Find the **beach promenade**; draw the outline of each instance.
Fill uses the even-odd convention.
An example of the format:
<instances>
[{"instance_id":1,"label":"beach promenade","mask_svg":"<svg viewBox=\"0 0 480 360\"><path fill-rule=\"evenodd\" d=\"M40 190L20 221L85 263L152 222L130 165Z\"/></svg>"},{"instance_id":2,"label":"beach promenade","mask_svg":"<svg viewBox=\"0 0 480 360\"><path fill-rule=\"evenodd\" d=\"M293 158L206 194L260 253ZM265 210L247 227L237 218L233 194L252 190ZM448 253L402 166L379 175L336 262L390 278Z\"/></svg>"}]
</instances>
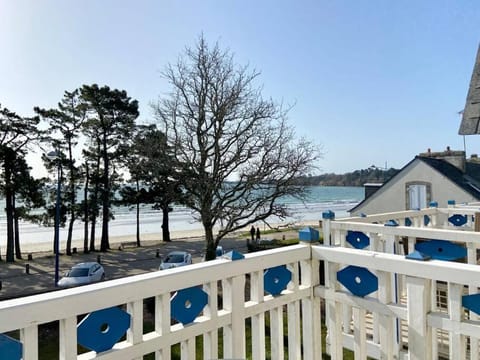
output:
<instances>
[{"instance_id":1,"label":"beach promenade","mask_svg":"<svg viewBox=\"0 0 480 360\"><path fill-rule=\"evenodd\" d=\"M111 242L111 250L105 253L99 252L92 252L88 254L84 254L80 251L72 256L60 255L59 260L60 277L76 263L91 261L99 261L105 267L106 281L153 271L157 271L162 257L172 250L184 250L191 253L194 263L202 261L205 246L204 238L197 233L190 232L188 237L174 238L172 242L165 242L157 240L151 240L152 236L147 236L148 240L142 241L142 247L133 247L133 238L113 238ZM0 296L0 301L13 298L57 290L54 285L55 256L52 251L36 247L23 252L24 260L17 260L13 263L6 263L4 257L0 263L0 279L1 283ZM222 239L221 244L226 252L234 250L244 253L247 251L246 242L246 237L240 235ZM295 231L281 232L281 235L269 234L269 237L281 238L284 234L287 238L296 238L299 234ZM121 244L129 244L119 250ZM28 254L32 254L32 260L28 260Z\"/></svg>"}]
</instances>

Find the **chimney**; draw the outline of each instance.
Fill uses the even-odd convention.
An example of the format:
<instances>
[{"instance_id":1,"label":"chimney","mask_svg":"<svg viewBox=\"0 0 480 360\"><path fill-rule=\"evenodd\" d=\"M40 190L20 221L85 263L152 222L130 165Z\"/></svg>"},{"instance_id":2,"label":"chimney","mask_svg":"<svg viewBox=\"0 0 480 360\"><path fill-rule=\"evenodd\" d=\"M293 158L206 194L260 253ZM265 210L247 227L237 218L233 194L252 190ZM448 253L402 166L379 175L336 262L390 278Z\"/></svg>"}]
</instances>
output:
<instances>
[{"instance_id":1,"label":"chimney","mask_svg":"<svg viewBox=\"0 0 480 360\"><path fill-rule=\"evenodd\" d=\"M473 163L478 163L476 164L480 163L480 157L479 159L478 154L471 154L470 159L467 160L468 162Z\"/></svg>"},{"instance_id":2,"label":"chimney","mask_svg":"<svg viewBox=\"0 0 480 360\"><path fill-rule=\"evenodd\" d=\"M383 184L381 183L365 183L364 185L365 197L363 198L367 199L368 198L376 192Z\"/></svg>"},{"instance_id":3,"label":"chimney","mask_svg":"<svg viewBox=\"0 0 480 360\"><path fill-rule=\"evenodd\" d=\"M448 145L445 151L439 152L432 152L429 148L427 153L420 153L419 156L424 157L429 157L443 160L451 164L459 169L464 173L466 169L466 156L464 151L451 150L451 149Z\"/></svg>"}]
</instances>

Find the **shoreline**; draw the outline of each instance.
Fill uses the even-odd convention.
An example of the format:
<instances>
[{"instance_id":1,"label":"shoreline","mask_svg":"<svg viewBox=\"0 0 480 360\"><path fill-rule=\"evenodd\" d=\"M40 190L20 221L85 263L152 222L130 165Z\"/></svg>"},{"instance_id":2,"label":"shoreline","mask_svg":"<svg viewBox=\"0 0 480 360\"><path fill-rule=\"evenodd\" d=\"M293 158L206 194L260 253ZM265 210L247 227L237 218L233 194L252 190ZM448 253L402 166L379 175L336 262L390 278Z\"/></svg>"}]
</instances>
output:
<instances>
[{"instance_id":1,"label":"shoreline","mask_svg":"<svg viewBox=\"0 0 480 360\"><path fill-rule=\"evenodd\" d=\"M38 253L53 253L53 242L26 242L20 244L22 255ZM204 237L204 229L200 228L198 229L180 230L170 231L171 241L180 240L196 239ZM112 249L116 249L123 243L136 243L136 234L120 235L110 236L109 242ZM146 232L140 234L140 239L142 246L151 246L159 243L163 243L162 233L150 233ZM316 221L305 221L300 223L282 225L282 223L271 224L271 225L280 227L285 230L307 226L318 228L320 222ZM72 239L72 250L75 246L80 254L83 250L83 239ZM249 226L231 233L229 237L235 237L243 233L248 234L250 225ZM65 252L66 239L60 238L60 252ZM96 237L96 248L100 248L100 237ZM2 246L1 249L3 258L6 249ZM264 228L262 232L270 229Z\"/></svg>"}]
</instances>

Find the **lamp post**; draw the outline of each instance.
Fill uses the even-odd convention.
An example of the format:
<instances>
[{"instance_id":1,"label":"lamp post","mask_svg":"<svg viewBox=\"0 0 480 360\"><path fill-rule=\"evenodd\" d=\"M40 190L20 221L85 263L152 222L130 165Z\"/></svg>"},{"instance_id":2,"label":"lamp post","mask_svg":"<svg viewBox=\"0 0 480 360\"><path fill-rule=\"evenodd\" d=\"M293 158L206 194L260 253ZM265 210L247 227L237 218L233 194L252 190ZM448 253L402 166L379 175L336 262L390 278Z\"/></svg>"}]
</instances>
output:
<instances>
[{"instance_id":1,"label":"lamp post","mask_svg":"<svg viewBox=\"0 0 480 360\"><path fill-rule=\"evenodd\" d=\"M55 262L55 275L54 284L56 288L58 286L59 276L59 232L60 212L61 190L61 170L60 153L56 151L51 151L46 155L49 160L57 162L57 190L56 195L55 218L54 242Z\"/></svg>"}]
</instances>

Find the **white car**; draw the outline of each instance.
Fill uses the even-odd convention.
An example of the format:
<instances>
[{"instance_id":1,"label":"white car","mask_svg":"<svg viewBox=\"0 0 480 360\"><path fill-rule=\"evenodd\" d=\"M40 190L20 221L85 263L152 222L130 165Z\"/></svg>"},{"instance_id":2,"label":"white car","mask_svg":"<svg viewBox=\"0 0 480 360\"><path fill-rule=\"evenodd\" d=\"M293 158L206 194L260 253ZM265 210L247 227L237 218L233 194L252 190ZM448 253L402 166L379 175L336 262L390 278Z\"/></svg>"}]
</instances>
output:
<instances>
[{"instance_id":1,"label":"white car","mask_svg":"<svg viewBox=\"0 0 480 360\"><path fill-rule=\"evenodd\" d=\"M96 262L84 262L73 266L70 271L67 272L64 277L59 280L58 285L60 287L69 287L87 284L105 280L105 272L103 266Z\"/></svg>"},{"instance_id":2,"label":"white car","mask_svg":"<svg viewBox=\"0 0 480 360\"><path fill-rule=\"evenodd\" d=\"M192 264L192 258L191 254L185 251L171 251L165 258L161 263L159 269L162 270L178 267L187 265Z\"/></svg>"}]
</instances>

